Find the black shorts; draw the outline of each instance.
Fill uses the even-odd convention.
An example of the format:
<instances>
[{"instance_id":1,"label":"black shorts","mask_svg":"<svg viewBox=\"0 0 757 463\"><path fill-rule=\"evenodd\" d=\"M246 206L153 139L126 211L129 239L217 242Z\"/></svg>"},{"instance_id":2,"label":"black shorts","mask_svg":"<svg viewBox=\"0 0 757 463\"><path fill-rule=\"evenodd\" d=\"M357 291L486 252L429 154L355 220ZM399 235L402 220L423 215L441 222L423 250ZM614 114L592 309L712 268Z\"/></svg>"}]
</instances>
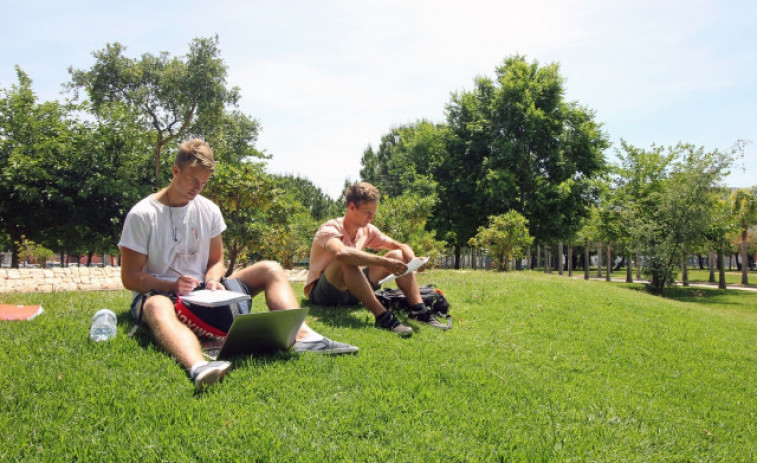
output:
<instances>
[{"instance_id":1,"label":"black shorts","mask_svg":"<svg viewBox=\"0 0 757 463\"><path fill-rule=\"evenodd\" d=\"M309 301L317 305L338 307L341 306L350 306L359 304L361 301L356 298L349 290L341 291L335 287L327 280L324 272L321 276L315 283L309 295ZM369 277L369 270L367 266L363 271L374 291L380 287L372 282Z\"/></svg>"},{"instance_id":2,"label":"black shorts","mask_svg":"<svg viewBox=\"0 0 757 463\"><path fill-rule=\"evenodd\" d=\"M142 316L142 311L145 301L150 297L156 295L161 295L167 297L175 304L177 301L177 295L173 293L165 293L154 290L152 290L146 293L139 293L134 297L130 306L130 313L132 317L136 322L137 325L143 325ZM246 294L252 295L252 294L245 284L237 279L235 280ZM221 283L227 288L226 282L229 281L225 278L222 278ZM194 289L197 290L204 289L205 287L204 283ZM239 289L235 287L234 289Z\"/></svg>"}]
</instances>

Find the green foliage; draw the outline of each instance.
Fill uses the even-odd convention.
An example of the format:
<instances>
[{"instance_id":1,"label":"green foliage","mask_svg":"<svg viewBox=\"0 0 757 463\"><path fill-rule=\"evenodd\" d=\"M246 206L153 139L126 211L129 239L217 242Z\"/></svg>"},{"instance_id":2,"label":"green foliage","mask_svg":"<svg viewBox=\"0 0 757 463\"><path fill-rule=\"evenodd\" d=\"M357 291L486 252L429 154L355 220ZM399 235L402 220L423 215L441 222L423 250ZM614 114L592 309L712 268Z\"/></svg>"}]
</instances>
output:
<instances>
[{"instance_id":1,"label":"green foliage","mask_svg":"<svg viewBox=\"0 0 757 463\"><path fill-rule=\"evenodd\" d=\"M309 255L312 239L317 229L317 223L311 216L307 208L297 200L294 194L275 188L273 200L266 212L266 221L263 227L259 230L261 240L263 244L257 251L261 258L271 259L276 261L286 268L292 268L296 263L301 261Z\"/></svg>"},{"instance_id":2,"label":"green foliage","mask_svg":"<svg viewBox=\"0 0 757 463\"><path fill-rule=\"evenodd\" d=\"M641 211L640 230L642 254L647 257L644 270L650 278L649 288L653 293L658 294L673 281L675 263L681 258L681 247L703 243L712 232L722 225L722 193L718 186L733 162L733 154L715 151L705 152L703 148L696 148L690 145L680 144L667 149L668 155L658 159L669 159L669 167L652 194L652 208ZM723 236L725 233L716 233L715 236Z\"/></svg>"},{"instance_id":3,"label":"green foliage","mask_svg":"<svg viewBox=\"0 0 757 463\"><path fill-rule=\"evenodd\" d=\"M525 254L525 250L534 242L528 231L528 220L516 211L512 210L504 214L489 217L488 227L479 227L477 234L468 241L470 245L486 249L497 264L499 270L506 271L510 261L515 258L522 258Z\"/></svg>"},{"instance_id":4,"label":"green foliage","mask_svg":"<svg viewBox=\"0 0 757 463\"><path fill-rule=\"evenodd\" d=\"M15 244L19 251L18 255L20 260L38 264L44 269L46 261L55 256L55 253L51 250L44 247L22 236L22 241Z\"/></svg>"},{"instance_id":5,"label":"green foliage","mask_svg":"<svg viewBox=\"0 0 757 463\"><path fill-rule=\"evenodd\" d=\"M219 39L215 36L211 38L196 38L190 44L190 52L185 56L171 58L166 51L156 55L145 53L138 60L125 56L126 47L118 43L108 44L104 49L94 52L95 64L88 70L69 69L73 81L67 86L76 92L83 88L91 102L93 110L99 117L107 117L115 107L127 111L152 137L154 171L154 185L161 186L173 160L163 160L162 153L165 147L175 145L185 136L201 136L218 143L219 154L226 154L230 159L259 154L250 148L257 135L258 123L239 113L226 110L238 106L239 88L227 88L226 81L227 68L220 57Z\"/></svg>"},{"instance_id":6,"label":"green foliage","mask_svg":"<svg viewBox=\"0 0 757 463\"><path fill-rule=\"evenodd\" d=\"M382 232L399 242L408 244L418 256L428 256L432 261L443 254L444 247L443 243L437 240L434 232L426 231L426 224L432 212L436 198L432 196L423 196L416 193L406 193L397 197L383 197L375 218L374 223Z\"/></svg>"},{"instance_id":7,"label":"green foliage","mask_svg":"<svg viewBox=\"0 0 757 463\"><path fill-rule=\"evenodd\" d=\"M402 339L372 327L373 317L362 307L344 307L337 311L312 305L307 323L326 336L360 346L358 355L333 357L289 354L233 359L234 369L224 382L197 396L185 372L141 328L133 338L126 335L133 325L128 313L129 291L3 295L3 303L44 305L45 312L31 321L0 323L0 350L4 373L0 378L0 429L5 443L0 449L0 461L400 461L404 462L585 461L755 461L757 373L757 293L680 288L677 302L610 284L546 276L535 272L428 271L419 274L420 284L436 283L450 299L455 326L446 333L408 321L417 331L411 339ZM119 315L118 337L97 345L86 339L91 315L101 307L110 307ZM257 295L254 307L263 306Z\"/></svg>"},{"instance_id":8,"label":"green foliage","mask_svg":"<svg viewBox=\"0 0 757 463\"><path fill-rule=\"evenodd\" d=\"M375 185L385 195L394 197L410 192L426 195L436 195L437 183L434 178L447 155L447 146L448 129L443 125L421 120L413 124L397 127L383 137L376 153L369 145L361 160L362 168L359 175L362 179Z\"/></svg>"},{"instance_id":9,"label":"green foliage","mask_svg":"<svg viewBox=\"0 0 757 463\"><path fill-rule=\"evenodd\" d=\"M742 284L748 284L748 278L747 267L749 259L748 257L749 239L749 228L757 223L757 187L753 187L749 189L738 189L732 192L730 198L731 211L739 233L739 247L742 271Z\"/></svg>"},{"instance_id":10,"label":"green foliage","mask_svg":"<svg viewBox=\"0 0 757 463\"><path fill-rule=\"evenodd\" d=\"M243 163L238 165L218 163L215 173L203 191L204 195L219 206L228 227L223 236L226 255L229 260L228 274L232 273L237 265L245 263L248 259L258 257L265 244L263 233L269 220L267 212L274 201L275 180L265 172L263 163Z\"/></svg>"},{"instance_id":11,"label":"green foliage","mask_svg":"<svg viewBox=\"0 0 757 463\"><path fill-rule=\"evenodd\" d=\"M344 209L343 203L332 199L319 188L313 184L310 180L290 175L278 177L279 187L283 190L293 194L298 202L304 205L310 212L311 217L317 222L321 222L338 216L342 214Z\"/></svg>"}]
</instances>

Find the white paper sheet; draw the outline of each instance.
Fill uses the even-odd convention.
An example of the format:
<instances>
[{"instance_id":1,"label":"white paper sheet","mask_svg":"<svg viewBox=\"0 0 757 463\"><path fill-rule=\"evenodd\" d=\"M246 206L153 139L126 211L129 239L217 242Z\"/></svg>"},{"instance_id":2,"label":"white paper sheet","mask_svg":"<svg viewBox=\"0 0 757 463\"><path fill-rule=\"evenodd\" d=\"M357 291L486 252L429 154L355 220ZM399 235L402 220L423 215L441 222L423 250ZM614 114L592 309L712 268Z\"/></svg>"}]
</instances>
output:
<instances>
[{"instance_id":1,"label":"white paper sheet","mask_svg":"<svg viewBox=\"0 0 757 463\"><path fill-rule=\"evenodd\" d=\"M379 281L379 285L383 285L388 282L412 272L419 268L428 262L429 258L427 257L423 258L417 257L410 261L407 265L407 271L399 276L392 274Z\"/></svg>"},{"instance_id":2,"label":"white paper sheet","mask_svg":"<svg viewBox=\"0 0 757 463\"><path fill-rule=\"evenodd\" d=\"M251 296L243 293L222 289L210 291L210 290L204 289L191 292L191 293L184 296L180 296L181 300L202 306L209 307L214 307L231 304L231 303L246 300L250 300Z\"/></svg>"}]
</instances>

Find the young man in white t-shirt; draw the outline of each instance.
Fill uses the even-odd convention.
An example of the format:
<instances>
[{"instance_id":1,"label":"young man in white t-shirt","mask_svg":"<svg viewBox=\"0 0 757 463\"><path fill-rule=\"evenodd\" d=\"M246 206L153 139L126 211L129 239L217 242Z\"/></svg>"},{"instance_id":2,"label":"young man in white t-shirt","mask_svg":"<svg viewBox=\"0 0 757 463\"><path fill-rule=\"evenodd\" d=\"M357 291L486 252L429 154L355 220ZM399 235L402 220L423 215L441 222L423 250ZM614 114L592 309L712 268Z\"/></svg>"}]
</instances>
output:
<instances>
[{"instance_id":1,"label":"young man in white t-shirt","mask_svg":"<svg viewBox=\"0 0 757 463\"><path fill-rule=\"evenodd\" d=\"M416 257L410 245L398 242L382 233L372 223L381 197L376 187L366 182L361 182L347 188L345 195L347 210L342 218L330 220L321 225L312 242L307 280L303 291L312 303L325 306L354 305L361 301L375 317L377 327L389 330L401 336L412 335L412 328L401 323L392 312L387 310L376 297L374 291L379 287L378 282L390 274L403 275L408 269L406 265ZM415 276L412 272L397 278L397 285L404 292L410 306L409 316L419 322L441 329L448 329L445 325L436 320L423 302ZM365 248L376 250L390 250L384 256L365 252Z\"/></svg>"},{"instance_id":2,"label":"young man in white t-shirt","mask_svg":"<svg viewBox=\"0 0 757 463\"><path fill-rule=\"evenodd\" d=\"M200 193L214 171L213 151L204 141L196 139L181 144L173 168L173 179L167 187L137 203L127 215L121 239L118 245L122 252L122 280L124 287L136 293L130 310L138 323L144 322L151 330L158 344L188 370L198 390L223 378L231 368L231 363L220 361L208 362L204 359L199 341L193 332L175 315L174 296L187 294L200 287L212 290L223 288L221 281L226 271L223 255L222 233L226 228L220 209ZM233 273L229 278L238 280L252 296L263 291L270 310L294 309L300 307L285 272L277 262L262 261ZM357 352L357 347L327 339L303 324L294 347L294 351L333 354Z\"/></svg>"}]
</instances>

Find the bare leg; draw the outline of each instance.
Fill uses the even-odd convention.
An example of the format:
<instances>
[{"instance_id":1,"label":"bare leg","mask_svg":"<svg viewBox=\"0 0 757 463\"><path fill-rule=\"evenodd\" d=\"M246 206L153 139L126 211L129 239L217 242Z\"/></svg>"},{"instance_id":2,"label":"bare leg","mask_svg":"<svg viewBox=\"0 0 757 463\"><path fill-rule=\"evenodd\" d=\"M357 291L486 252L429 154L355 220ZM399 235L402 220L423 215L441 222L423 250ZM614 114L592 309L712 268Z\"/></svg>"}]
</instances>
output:
<instances>
[{"instance_id":1,"label":"bare leg","mask_svg":"<svg viewBox=\"0 0 757 463\"><path fill-rule=\"evenodd\" d=\"M358 266L350 265L344 265L337 262L332 262L326 270L326 277L333 286L343 291L348 290L370 310L373 315L377 317L387 311L376 297L370 283L363 272Z\"/></svg>"},{"instance_id":2,"label":"bare leg","mask_svg":"<svg viewBox=\"0 0 757 463\"><path fill-rule=\"evenodd\" d=\"M269 310L283 310L299 308L299 302L292 289L285 271L276 261L261 261L241 270L235 272L229 277L239 279L255 294L263 291ZM303 339L309 335L317 333L304 322L297 335L297 340Z\"/></svg>"},{"instance_id":3,"label":"bare leg","mask_svg":"<svg viewBox=\"0 0 757 463\"><path fill-rule=\"evenodd\" d=\"M194 333L176 317L172 301L165 296L155 295L145 301L143 312L143 318L154 334L157 344L169 354L173 356L179 364L188 369L197 362L204 361L200 344Z\"/></svg>"}]
</instances>

